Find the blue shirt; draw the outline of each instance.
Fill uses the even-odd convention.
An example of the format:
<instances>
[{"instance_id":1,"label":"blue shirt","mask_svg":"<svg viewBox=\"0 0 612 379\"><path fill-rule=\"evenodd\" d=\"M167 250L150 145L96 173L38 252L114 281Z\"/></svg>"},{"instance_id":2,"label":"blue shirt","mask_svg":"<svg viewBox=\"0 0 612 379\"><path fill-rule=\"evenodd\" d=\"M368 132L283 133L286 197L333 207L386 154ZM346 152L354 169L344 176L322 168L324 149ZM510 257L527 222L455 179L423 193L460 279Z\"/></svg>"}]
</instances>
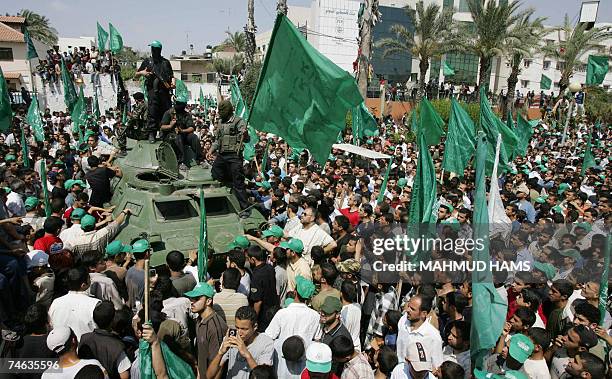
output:
<instances>
[{"instance_id":1,"label":"blue shirt","mask_svg":"<svg viewBox=\"0 0 612 379\"><path fill-rule=\"evenodd\" d=\"M518 204L519 209L525 211L526 215L527 215L527 219L530 223L534 223L535 222L536 214L535 208L533 206L529 201L525 200L521 200Z\"/></svg>"}]
</instances>

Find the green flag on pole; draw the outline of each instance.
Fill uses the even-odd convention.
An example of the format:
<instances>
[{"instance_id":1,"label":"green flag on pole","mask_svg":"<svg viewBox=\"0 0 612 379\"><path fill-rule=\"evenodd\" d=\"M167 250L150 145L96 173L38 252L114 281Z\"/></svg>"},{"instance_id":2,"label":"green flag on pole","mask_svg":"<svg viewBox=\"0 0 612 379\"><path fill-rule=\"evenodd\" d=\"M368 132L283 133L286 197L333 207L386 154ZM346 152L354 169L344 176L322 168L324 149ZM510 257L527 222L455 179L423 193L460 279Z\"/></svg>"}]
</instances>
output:
<instances>
[{"instance_id":1,"label":"green flag on pole","mask_svg":"<svg viewBox=\"0 0 612 379\"><path fill-rule=\"evenodd\" d=\"M445 77L451 76L455 75L454 69L445 61L443 65L443 73Z\"/></svg>"},{"instance_id":2,"label":"green flag on pole","mask_svg":"<svg viewBox=\"0 0 612 379\"><path fill-rule=\"evenodd\" d=\"M199 97L199 102L200 106L204 106L205 102L205 98L204 97L202 88L200 86Z\"/></svg>"},{"instance_id":3,"label":"green flag on pole","mask_svg":"<svg viewBox=\"0 0 612 379\"><path fill-rule=\"evenodd\" d=\"M609 69L608 64L608 56L599 56L589 55L588 60L587 66L586 81L586 85L598 85L602 84L607 73Z\"/></svg>"},{"instance_id":4,"label":"green flag on pole","mask_svg":"<svg viewBox=\"0 0 612 379\"><path fill-rule=\"evenodd\" d=\"M549 77L543 74L541 75L540 88L542 90L549 90L551 89L552 81Z\"/></svg>"},{"instance_id":5,"label":"green flag on pole","mask_svg":"<svg viewBox=\"0 0 612 379\"><path fill-rule=\"evenodd\" d=\"M424 133L418 133L418 154L416 174L412 190L409 213L409 224L416 225L423 223L435 223L437 217L433 211L437 196L437 187L435 169L432 158L429 151Z\"/></svg>"},{"instance_id":6,"label":"green flag on pole","mask_svg":"<svg viewBox=\"0 0 612 379\"><path fill-rule=\"evenodd\" d=\"M505 316L507 312L507 303L499 294L492 283L492 275L490 270L472 271L472 299L474 312L472 316L470 339L470 349L475 368L481 369L483 364L483 358L497 342L505 322ZM476 162L476 190L474 204L474 216L473 220L474 240L482 242L473 249L472 262L483 262L488 266L491 260L489 249L489 221L486 194L485 174L488 154L492 149L488 148L487 138L481 134L477 137Z\"/></svg>"},{"instance_id":7,"label":"green flag on pole","mask_svg":"<svg viewBox=\"0 0 612 379\"><path fill-rule=\"evenodd\" d=\"M97 43L99 52L102 53L106 50L106 45L109 35L109 33L105 31L101 25L97 22Z\"/></svg>"},{"instance_id":8,"label":"green flag on pole","mask_svg":"<svg viewBox=\"0 0 612 379\"><path fill-rule=\"evenodd\" d=\"M159 343L162 355L161 359L164 361L168 378L175 379L195 379L195 375L189 364L182 359L177 355L167 346L165 342L161 341ZM149 343L142 338L139 342L139 352L138 356L140 361L140 379L155 379L156 377L153 367L152 353L152 349Z\"/></svg>"},{"instance_id":9,"label":"green flag on pole","mask_svg":"<svg viewBox=\"0 0 612 379\"><path fill-rule=\"evenodd\" d=\"M586 149L584 155L581 172L581 176L585 175L587 169L596 166L596 164L592 151L592 132L591 130L587 138L587 142Z\"/></svg>"},{"instance_id":10,"label":"green flag on pole","mask_svg":"<svg viewBox=\"0 0 612 379\"><path fill-rule=\"evenodd\" d=\"M527 156L527 151L529 144L531 138L533 134L533 127L531 123L525 119L519 114L517 117L517 123L516 134L518 138L518 142L516 150L515 155L519 155L525 157Z\"/></svg>"},{"instance_id":11,"label":"green flag on pole","mask_svg":"<svg viewBox=\"0 0 612 379\"><path fill-rule=\"evenodd\" d=\"M46 161L43 157L40 162L40 168L41 182L43 189L45 208L45 214L47 218L51 216L52 212L52 211L49 198L49 193L47 184Z\"/></svg>"},{"instance_id":12,"label":"green flag on pole","mask_svg":"<svg viewBox=\"0 0 612 379\"><path fill-rule=\"evenodd\" d=\"M116 28L110 23L109 22L109 26L110 38L109 47L112 53L118 53L123 47L123 41L121 36Z\"/></svg>"},{"instance_id":13,"label":"green flag on pole","mask_svg":"<svg viewBox=\"0 0 612 379\"><path fill-rule=\"evenodd\" d=\"M71 113L71 117L73 124L73 133L79 133L79 135L82 135L82 129L86 124L86 105L84 96L83 92L83 88L81 85L79 92L78 100L77 101L73 108L73 110Z\"/></svg>"},{"instance_id":14,"label":"green flag on pole","mask_svg":"<svg viewBox=\"0 0 612 379\"><path fill-rule=\"evenodd\" d=\"M452 172L460 176L463 176L464 171L473 155L475 150L475 127L473 122L464 108L457 102L455 98L451 98L451 109L448 124L448 132L445 147L443 162L443 168L447 171Z\"/></svg>"},{"instance_id":15,"label":"green flag on pole","mask_svg":"<svg viewBox=\"0 0 612 379\"><path fill-rule=\"evenodd\" d=\"M148 101L148 93L146 87L145 80L144 76L141 76L140 79L140 87L141 91L144 95L146 101Z\"/></svg>"},{"instance_id":16,"label":"green flag on pole","mask_svg":"<svg viewBox=\"0 0 612 379\"><path fill-rule=\"evenodd\" d=\"M2 71L0 66L0 131L9 131L12 120L12 112L10 96L8 90L8 86Z\"/></svg>"},{"instance_id":17,"label":"green flag on pole","mask_svg":"<svg viewBox=\"0 0 612 379\"><path fill-rule=\"evenodd\" d=\"M386 190L389 177L389 176L394 159L393 155L389 161L387 167L384 178L377 201L379 204L383 202Z\"/></svg>"},{"instance_id":18,"label":"green flag on pole","mask_svg":"<svg viewBox=\"0 0 612 379\"><path fill-rule=\"evenodd\" d=\"M365 136L369 134L373 134L378 131L378 125L375 119L368 109L364 101L358 106L354 107L351 111L352 117L353 140L357 145L357 141L361 140Z\"/></svg>"},{"instance_id":19,"label":"green flag on pole","mask_svg":"<svg viewBox=\"0 0 612 379\"><path fill-rule=\"evenodd\" d=\"M45 138L43 126L42 121L38 107L37 95L34 95L30 104L26 118L28 125L30 125L32 131L37 142L43 142Z\"/></svg>"},{"instance_id":20,"label":"green flag on pole","mask_svg":"<svg viewBox=\"0 0 612 379\"><path fill-rule=\"evenodd\" d=\"M198 256L197 261L199 282L205 282L206 280L207 271L208 247L207 222L205 200L203 188L200 188L199 198L200 216L200 229L198 251Z\"/></svg>"},{"instance_id":21,"label":"green flag on pole","mask_svg":"<svg viewBox=\"0 0 612 379\"><path fill-rule=\"evenodd\" d=\"M34 44L30 36L28 29L25 26L23 29L24 39L24 41L26 45L27 50L26 57L29 60L33 59L38 57L38 55Z\"/></svg>"},{"instance_id":22,"label":"green flag on pole","mask_svg":"<svg viewBox=\"0 0 612 379\"><path fill-rule=\"evenodd\" d=\"M60 59L61 65L61 76L63 84L64 98L64 103L71 114L78 100L76 90L72 78L72 74L68 72L64 59Z\"/></svg>"},{"instance_id":23,"label":"green flag on pole","mask_svg":"<svg viewBox=\"0 0 612 379\"><path fill-rule=\"evenodd\" d=\"M439 143L442 135L444 135L443 127L444 123L442 119L437 113L427 98L423 98L419 105L419 132L422 132L428 145L435 145Z\"/></svg>"},{"instance_id":24,"label":"green flag on pole","mask_svg":"<svg viewBox=\"0 0 612 379\"><path fill-rule=\"evenodd\" d=\"M284 139L291 147L308 148L315 159L321 164L325 163L340 131L345 130L345 118L348 110L360 104L363 100L353 77L347 72L336 65L308 43L302 34L285 15L279 14L276 19L269 45L250 110L249 123L260 131L274 134Z\"/></svg>"},{"instance_id":25,"label":"green flag on pole","mask_svg":"<svg viewBox=\"0 0 612 379\"><path fill-rule=\"evenodd\" d=\"M175 97L177 102L182 102L187 103L189 99L189 92L185 84L182 80L178 79L176 80Z\"/></svg>"},{"instance_id":26,"label":"green flag on pole","mask_svg":"<svg viewBox=\"0 0 612 379\"><path fill-rule=\"evenodd\" d=\"M603 327L605 318L607 311L608 287L609 274L610 258L610 251L612 248L612 234L608 234L606 241L606 245L604 251L604 269L602 274L600 283L599 300L599 304L600 320L599 325Z\"/></svg>"},{"instance_id":27,"label":"green flag on pole","mask_svg":"<svg viewBox=\"0 0 612 379\"><path fill-rule=\"evenodd\" d=\"M24 167L26 168L30 168L29 153L28 145L27 140L25 134L25 129L21 127L21 137L20 139L22 147L23 163Z\"/></svg>"},{"instance_id":28,"label":"green flag on pole","mask_svg":"<svg viewBox=\"0 0 612 379\"><path fill-rule=\"evenodd\" d=\"M94 88L94 96L93 111L93 115L94 115L96 120L99 120L101 116L101 112L100 110L98 96L97 89Z\"/></svg>"}]
</instances>

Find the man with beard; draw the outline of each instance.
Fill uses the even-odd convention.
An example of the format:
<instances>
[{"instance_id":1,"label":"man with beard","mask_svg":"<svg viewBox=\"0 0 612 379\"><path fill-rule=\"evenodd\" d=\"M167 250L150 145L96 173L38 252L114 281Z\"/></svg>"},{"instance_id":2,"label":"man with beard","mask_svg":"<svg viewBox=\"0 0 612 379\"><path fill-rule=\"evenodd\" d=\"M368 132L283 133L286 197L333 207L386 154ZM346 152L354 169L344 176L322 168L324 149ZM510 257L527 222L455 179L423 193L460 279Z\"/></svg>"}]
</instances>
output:
<instances>
[{"instance_id":1,"label":"man with beard","mask_svg":"<svg viewBox=\"0 0 612 379\"><path fill-rule=\"evenodd\" d=\"M152 56L143 61L135 75L136 80L144 75L147 92L148 106L148 117L146 127L148 134L149 142L154 143L160 124L163 114L172 107L171 98L171 89L175 87L175 80L170 62L161 55L162 45L160 41L155 40L150 43Z\"/></svg>"},{"instance_id":2,"label":"man with beard","mask_svg":"<svg viewBox=\"0 0 612 379\"><path fill-rule=\"evenodd\" d=\"M248 208L247 194L245 190L244 181L242 150L244 143L250 141L247 129L246 124L240 117L234 115L234 110L230 100L223 100L219 105L219 114L221 122L214 130L215 134L215 141L207 153L210 160L215 152L216 154L212 169L212 175L215 180L222 182L231 182L233 189L242 209Z\"/></svg>"}]
</instances>

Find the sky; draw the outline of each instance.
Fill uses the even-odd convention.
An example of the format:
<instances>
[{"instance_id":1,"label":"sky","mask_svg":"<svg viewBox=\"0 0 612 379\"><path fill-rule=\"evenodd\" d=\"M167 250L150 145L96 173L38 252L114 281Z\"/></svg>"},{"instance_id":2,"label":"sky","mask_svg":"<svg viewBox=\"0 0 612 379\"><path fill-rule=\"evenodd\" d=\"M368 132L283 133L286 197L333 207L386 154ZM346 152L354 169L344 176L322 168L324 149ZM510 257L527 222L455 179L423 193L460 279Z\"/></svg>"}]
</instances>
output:
<instances>
[{"instance_id":1,"label":"sky","mask_svg":"<svg viewBox=\"0 0 612 379\"><path fill-rule=\"evenodd\" d=\"M246 0L178 0L170 1L150 0L145 2L130 0L106 0L100 1L78 0L22 0L18 1L6 1L3 5L4 12L15 14L21 9L29 9L49 18L53 27L57 29L60 37L96 36L96 25L97 21L107 29L110 21L123 37L124 45L143 51L148 51L147 44L152 40L160 40L164 46L163 55L180 54L181 50L188 50L191 43L196 54L203 52L206 45L215 45L223 41L226 30L235 31L242 30L246 22ZM582 0L521 0L525 7L534 7L537 16L548 17L546 25L556 25L561 24L566 13L575 21L578 16ZM273 25L276 6L276 0L255 0L255 21L259 32L271 29ZM612 7L602 5L610 0L602 0L599 7L598 22L612 22ZM288 0L289 5L307 6L314 0Z\"/></svg>"}]
</instances>

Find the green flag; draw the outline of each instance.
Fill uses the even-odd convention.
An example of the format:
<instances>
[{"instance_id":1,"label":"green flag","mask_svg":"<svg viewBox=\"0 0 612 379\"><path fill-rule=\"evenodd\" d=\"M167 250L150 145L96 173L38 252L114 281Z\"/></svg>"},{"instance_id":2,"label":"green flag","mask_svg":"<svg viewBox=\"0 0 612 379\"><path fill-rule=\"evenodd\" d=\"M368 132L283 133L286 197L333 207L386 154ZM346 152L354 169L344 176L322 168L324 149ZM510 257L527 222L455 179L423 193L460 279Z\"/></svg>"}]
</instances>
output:
<instances>
[{"instance_id":1,"label":"green flag","mask_svg":"<svg viewBox=\"0 0 612 379\"><path fill-rule=\"evenodd\" d=\"M185 84L182 80L178 79L176 80L175 97L177 102L182 102L187 103L189 99L189 92Z\"/></svg>"},{"instance_id":2,"label":"green flag","mask_svg":"<svg viewBox=\"0 0 612 379\"><path fill-rule=\"evenodd\" d=\"M475 150L475 127L473 122L464 108L453 98L451 98L451 109L448 124L448 132L446 141L444 146L445 148L443 162L443 168L460 176L463 176L464 171L473 155Z\"/></svg>"},{"instance_id":3,"label":"green flag","mask_svg":"<svg viewBox=\"0 0 612 379\"><path fill-rule=\"evenodd\" d=\"M68 72L64 59L60 59L61 63L61 76L63 84L64 98L64 103L71 114L78 100L76 90L74 86L72 74Z\"/></svg>"},{"instance_id":4,"label":"green flag","mask_svg":"<svg viewBox=\"0 0 612 379\"><path fill-rule=\"evenodd\" d=\"M592 131L588 134L587 140L587 144L583 160L581 172L581 176L585 175L587 169L596 166L596 164L592 151Z\"/></svg>"},{"instance_id":5,"label":"green flag","mask_svg":"<svg viewBox=\"0 0 612 379\"><path fill-rule=\"evenodd\" d=\"M99 52L102 53L106 50L106 45L109 35L97 21L97 43Z\"/></svg>"},{"instance_id":6,"label":"green flag","mask_svg":"<svg viewBox=\"0 0 612 379\"><path fill-rule=\"evenodd\" d=\"M38 96L34 95L30 104L26 118L28 125L30 125L32 131L37 142L43 142L45 138L42 120L40 113L38 109L38 104L37 97Z\"/></svg>"},{"instance_id":7,"label":"green flag","mask_svg":"<svg viewBox=\"0 0 612 379\"><path fill-rule=\"evenodd\" d=\"M29 60L39 57L38 56L37 52L28 30L25 26L23 29L24 39L24 41L26 45L27 50L26 57Z\"/></svg>"},{"instance_id":8,"label":"green flag","mask_svg":"<svg viewBox=\"0 0 612 379\"><path fill-rule=\"evenodd\" d=\"M550 90L551 88L552 80L548 77L546 75L542 74L541 76L540 87L541 90Z\"/></svg>"},{"instance_id":9,"label":"green flag","mask_svg":"<svg viewBox=\"0 0 612 379\"><path fill-rule=\"evenodd\" d=\"M200 106L204 106L205 102L205 100L202 89L200 86L199 97L199 102Z\"/></svg>"},{"instance_id":10,"label":"green flag","mask_svg":"<svg viewBox=\"0 0 612 379\"><path fill-rule=\"evenodd\" d=\"M423 132L426 141L428 145L435 145L440 143L441 137L444 133L443 127L444 123L442 119L437 113L427 98L423 98L419 105L419 116L420 120L419 125L419 131Z\"/></svg>"},{"instance_id":11,"label":"green flag","mask_svg":"<svg viewBox=\"0 0 612 379\"><path fill-rule=\"evenodd\" d=\"M2 71L0 66L0 131L9 131L12 120L12 112L10 96L8 90L8 86Z\"/></svg>"},{"instance_id":12,"label":"green flag","mask_svg":"<svg viewBox=\"0 0 612 379\"><path fill-rule=\"evenodd\" d=\"M602 84L606 75L608 71L608 56L599 56L589 55L588 60L587 66L586 81L586 85L598 85Z\"/></svg>"},{"instance_id":13,"label":"green flag","mask_svg":"<svg viewBox=\"0 0 612 379\"><path fill-rule=\"evenodd\" d=\"M485 134L489 146L496 146L497 137L501 132L502 138L502 147L500 153L500 166L503 171L508 170L510 163L518 142L518 138L515 133L494 114L488 101L486 94L485 89L481 87L480 92L480 128ZM493 167L493 163L495 159L495 149L489 149L487 157L487 173L491 172Z\"/></svg>"},{"instance_id":14,"label":"green flag","mask_svg":"<svg viewBox=\"0 0 612 379\"><path fill-rule=\"evenodd\" d=\"M24 128L21 128L21 139L20 137L22 147L23 163L24 167L26 168L30 168L29 153L29 151L26 137Z\"/></svg>"},{"instance_id":15,"label":"green flag","mask_svg":"<svg viewBox=\"0 0 612 379\"><path fill-rule=\"evenodd\" d=\"M445 61L443 65L443 73L445 77L451 76L455 75L454 69Z\"/></svg>"},{"instance_id":16,"label":"green flag","mask_svg":"<svg viewBox=\"0 0 612 379\"><path fill-rule=\"evenodd\" d=\"M94 97L93 110L93 114L95 117L96 121L100 119L101 115L98 98L97 89L94 88Z\"/></svg>"},{"instance_id":17,"label":"green flag","mask_svg":"<svg viewBox=\"0 0 612 379\"><path fill-rule=\"evenodd\" d=\"M195 376L188 363L183 360L168 347L165 342L161 341L160 343L160 347L165 365L168 378L173 379L195 379ZM139 352L138 356L140 360L140 379L155 379L156 377L153 367L152 356L152 350L150 344L142 338L139 342Z\"/></svg>"},{"instance_id":18,"label":"green flag","mask_svg":"<svg viewBox=\"0 0 612 379\"><path fill-rule=\"evenodd\" d=\"M140 79L140 87L141 91L144 95L145 99L145 101L148 101L148 95L146 87L145 80L144 76L141 76Z\"/></svg>"},{"instance_id":19,"label":"green flag","mask_svg":"<svg viewBox=\"0 0 612 379\"><path fill-rule=\"evenodd\" d=\"M377 203L382 203L384 199L384 197L386 190L389 176L394 159L393 155L389 161L387 167L383 182L381 186L380 192L378 197L377 199Z\"/></svg>"},{"instance_id":20,"label":"green flag","mask_svg":"<svg viewBox=\"0 0 612 379\"><path fill-rule=\"evenodd\" d=\"M80 87L78 99L71 113L71 117L73 124L73 133L77 133L82 134L82 129L86 124L86 105L84 96L83 91L83 87Z\"/></svg>"},{"instance_id":21,"label":"green flag","mask_svg":"<svg viewBox=\"0 0 612 379\"><path fill-rule=\"evenodd\" d=\"M470 349L475 368L482 368L484 356L495 346L504 326L507 309L507 303L499 294L492 283L492 275L490 270L472 271L472 299L474 312L472 316L470 339ZM473 262L483 262L488 266L491 260L489 252L489 222L486 195L485 173L488 152L495 149L488 148L487 138L481 134L477 137L476 164L476 190L474 204L473 228L474 232L474 240L482 242L474 248L472 258Z\"/></svg>"},{"instance_id":22,"label":"green flag","mask_svg":"<svg viewBox=\"0 0 612 379\"><path fill-rule=\"evenodd\" d=\"M49 193L47 184L46 161L44 158L40 161L40 170L41 182L43 189L45 207L45 211L46 217L50 217L52 213L52 211L49 198Z\"/></svg>"},{"instance_id":23,"label":"green flag","mask_svg":"<svg viewBox=\"0 0 612 379\"><path fill-rule=\"evenodd\" d=\"M376 121L363 101L359 106L352 108L351 112L352 116L352 122L353 140L358 141L368 134L374 133L378 131L378 125Z\"/></svg>"},{"instance_id":24,"label":"green flag","mask_svg":"<svg viewBox=\"0 0 612 379\"><path fill-rule=\"evenodd\" d=\"M123 41L121 36L116 28L110 23L109 22L109 26L110 38L109 47L112 53L118 53L123 47Z\"/></svg>"},{"instance_id":25,"label":"green flag","mask_svg":"<svg viewBox=\"0 0 612 379\"><path fill-rule=\"evenodd\" d=\"M207 219L206 214L205 200L203 188L200 188L199 200L200 214L200 229L198 251L197 266L198 264L198 278L199 282L206 282L208 251Z\"/></svg>"},{"instance_id":26,"label":"green flag","mask_svg":"<svg viewBox=\"0 0 612 379\"><path fill-rule=\"evenodd\" d=\"M603 327L606 314L608 294L608 281L609 277L610 255L610 251L612 248L612 234L608 234L606 241L606 245L604 251L604 269L602 274L600 283L599 300L599 304L600 320L599 325Z\"/></svg>"},{"instance_id":27,"label":"green flag","mask_svg":"<svg viewBox=\"0 0 612 379\"><path fill-rule=\"evenodd\" d=\"M347 111L363 101L353 77L311 46L286 16L280 13L277 17L250 110L250 122L257 130L277 135L283 138L291 147L308 148L316 160L321 164L325 163L340 131L344 130Z\"/></svg>"},{"instance_id":28,"label":"green flag","mask_svg":"<svg viewBox=\"0 0 612 379\"><path fill-rule=\"evenodd\" d=\"M423 223L435 223L437 216L433 211L437 196L437 186L435 172L435 167L426 142L426 139L423 133L418 133L418 156L416 174L412 190L409 213L409 224L416 225Z\"/></svg>"},{"instance_id":29,"label":"green flag","mask_svg":"<svg viewBox=\"0 0 612 379\"><path fill-rule=\"evenodd\" d=\"M525 119L519 114L517 117L517 124L516 133L518 138L518 142L516 150L515 155L519 155L525 157L527 156L527 152L530 140L533 133L533 127L531 123Z\"/></svg>"}]
</instances>

